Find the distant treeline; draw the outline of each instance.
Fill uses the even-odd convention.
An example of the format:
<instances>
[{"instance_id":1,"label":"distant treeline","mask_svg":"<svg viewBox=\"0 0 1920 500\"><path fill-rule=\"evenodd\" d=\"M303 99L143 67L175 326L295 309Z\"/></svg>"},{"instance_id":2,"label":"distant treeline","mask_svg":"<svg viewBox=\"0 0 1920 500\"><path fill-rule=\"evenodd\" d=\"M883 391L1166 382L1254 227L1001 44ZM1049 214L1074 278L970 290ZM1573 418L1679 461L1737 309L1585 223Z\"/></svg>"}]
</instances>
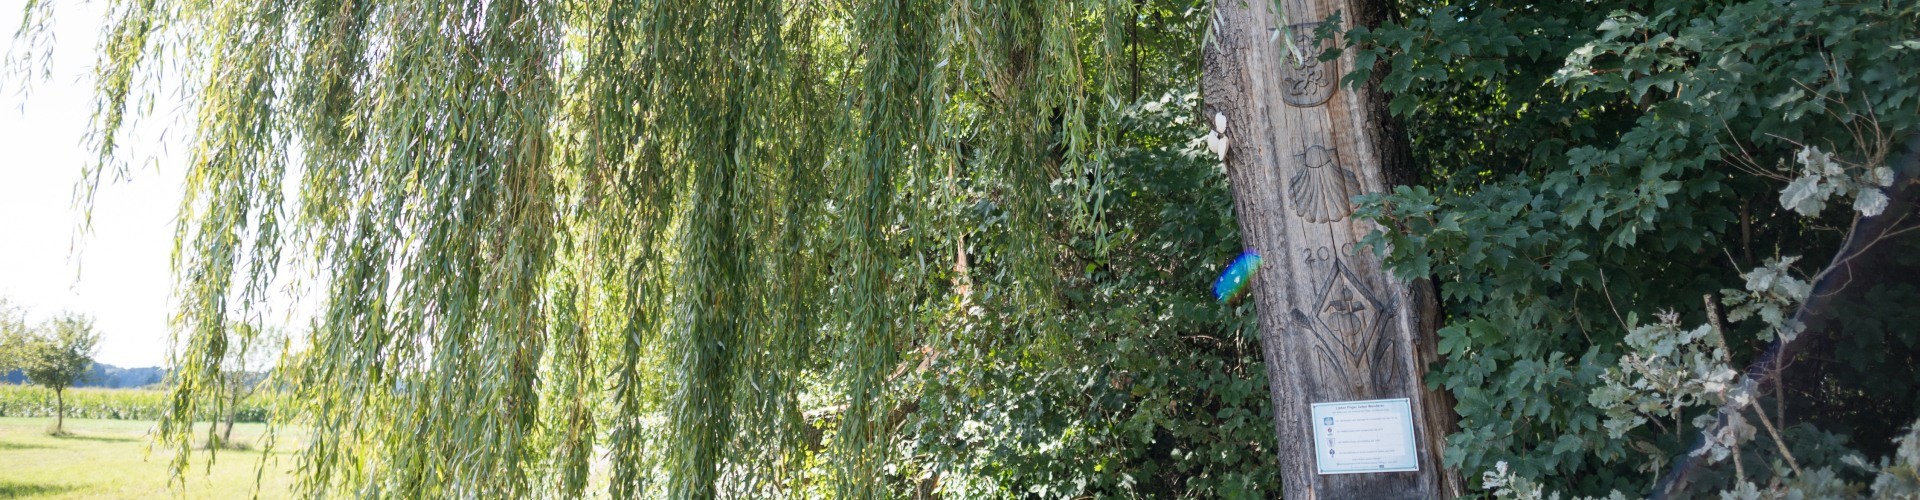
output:
<instances>
[{"instance_id":1,"label":"distant treeline","mask_svg":"<svg viewBox=\"0 0 1920 500\"><path fill-rule=\"evenodd\" d=\"M78 382L74 387L119 388L140 388L159 384L165 379L166 371L158 367L123 368L108 364L94 363L89 373ZM18 385L28 383L24 373L18 370L13 370L0 375L0 382Z\"/></svg>"}]
</instances>

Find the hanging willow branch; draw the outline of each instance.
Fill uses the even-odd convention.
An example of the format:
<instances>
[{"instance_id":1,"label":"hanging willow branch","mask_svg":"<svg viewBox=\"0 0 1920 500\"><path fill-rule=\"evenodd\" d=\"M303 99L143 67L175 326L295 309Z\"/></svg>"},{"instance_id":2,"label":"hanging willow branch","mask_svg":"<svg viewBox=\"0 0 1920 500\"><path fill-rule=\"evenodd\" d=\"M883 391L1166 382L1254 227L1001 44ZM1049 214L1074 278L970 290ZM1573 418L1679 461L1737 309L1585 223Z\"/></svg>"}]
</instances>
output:
<instances>
[{"instance_id":1,"label":"hanging willow branch","mask_svg":"<svg viewBox=\"0 0 1920 500\"><path fill-rule=\"evenodd\" d=\"M293 401L284 423L301 426L298 492L312 496L523 497L538 492L583 496L597 459L607 461L608 494L617 497L889 496L888 450L911 389L894 373L921 337L913 311L929 294L927 255L949 255L931 208L950 165L968 163L981 179L1007 186L1012 241L999 251L1032 324L1044 331L1058 249L1049 246L1057 208L1069 208L1064 224L1100 231L1106 150L1115 140L1124 24L1134 22L1130 2L868 0L852 3L768 0L598 2L519 0L117 0L101 51L87 200L122 154L121 135L158 74L187 77L194 135L173 265L177 276L172 410L159 432L181 473L189 462L191 418L221 392L220 359L247 332L228 330L232 318L260 315L286 272L322 300L299 353L279 370ZM808 421L801 408L809 387L828 387L844 412L833 421ZM813 425L832 426L832 447L816 449ZM33 1L28 19L43 29L48 9ZM985 113L955 113L957 99Z\"/></svg>"}]
</instances>

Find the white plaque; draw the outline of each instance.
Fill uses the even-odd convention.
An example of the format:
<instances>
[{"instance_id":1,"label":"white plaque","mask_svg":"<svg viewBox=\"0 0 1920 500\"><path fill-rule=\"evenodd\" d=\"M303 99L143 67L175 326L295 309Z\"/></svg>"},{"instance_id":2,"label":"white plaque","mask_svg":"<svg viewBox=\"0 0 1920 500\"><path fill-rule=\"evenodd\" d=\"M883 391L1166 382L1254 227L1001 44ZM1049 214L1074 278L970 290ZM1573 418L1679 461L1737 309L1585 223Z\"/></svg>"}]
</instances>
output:
<instances>
[{"instance_id":1,"label":"white plaque","mask_svg":"<svg viewBox=\"0 0 1920 500\"><path fill-rule=\"evenodd\" d=\"M1418 463L1410 399L1395 399L1318 403L1312 404L1311 415L1318 473L1323 475L1388 472L1418 471Z\"/></svg>"}]
</instances>

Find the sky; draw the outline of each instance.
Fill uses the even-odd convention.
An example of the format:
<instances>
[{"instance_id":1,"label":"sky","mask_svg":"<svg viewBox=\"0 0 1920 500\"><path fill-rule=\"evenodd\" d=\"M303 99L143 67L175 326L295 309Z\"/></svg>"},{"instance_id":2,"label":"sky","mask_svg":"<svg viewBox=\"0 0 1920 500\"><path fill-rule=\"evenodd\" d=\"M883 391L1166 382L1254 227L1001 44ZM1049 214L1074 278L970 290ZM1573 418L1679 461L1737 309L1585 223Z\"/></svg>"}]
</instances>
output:
<instances>
[{"instance_id":1,"label":"sky","mask_svg":"<svg viewBox=\"0 0 1920 500\"><path fill-rule=\"evenodd\" d=\"M184 177L183 129L175 124L172 133L161 135L179 106L177 100L155 99L154 116L142 124L131 141L129 178L103 186L92 209L93 231L85 236L77 232L82 212L74 202L75 189L92 154L83 142L92 110L92 67L104 2L60 2L63 10L56 12L50 76L24 81L9 67L0 83L0 296L27 308L29 322L37 322L66 311L93 316L102 339L96 361L126 367L162 365L166 355L171 283L169 264L175 219ZM13 34L18 29L25 0L0 0L0 44L14 54Z\"/></svg>"}]
</instances>

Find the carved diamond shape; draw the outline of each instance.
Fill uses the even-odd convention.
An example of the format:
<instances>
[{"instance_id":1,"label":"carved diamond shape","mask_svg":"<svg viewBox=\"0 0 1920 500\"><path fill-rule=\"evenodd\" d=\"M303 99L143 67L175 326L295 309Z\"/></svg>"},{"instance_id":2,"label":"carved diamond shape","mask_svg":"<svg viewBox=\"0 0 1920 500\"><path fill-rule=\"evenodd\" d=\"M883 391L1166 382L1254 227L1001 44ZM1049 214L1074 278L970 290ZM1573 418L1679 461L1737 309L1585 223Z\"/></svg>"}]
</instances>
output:
<instances>
[{"instance_id":1,"label":"carved diamond shape","mask_svg":"<svg viewBox=\"0 0 1920 500\"><path fill-rule=\"evenodd\" d=\"M1371 351L1379 335L1377 334L1385 307L1346 265L1342 259L1335 258L1333 269L1327 287L1313 311L1314 318L1321 328L1330 333L1334 344L1347 356L1348 362L1358 366L1364 366L1364 356Z\"/></svg>"}]
</instances>

